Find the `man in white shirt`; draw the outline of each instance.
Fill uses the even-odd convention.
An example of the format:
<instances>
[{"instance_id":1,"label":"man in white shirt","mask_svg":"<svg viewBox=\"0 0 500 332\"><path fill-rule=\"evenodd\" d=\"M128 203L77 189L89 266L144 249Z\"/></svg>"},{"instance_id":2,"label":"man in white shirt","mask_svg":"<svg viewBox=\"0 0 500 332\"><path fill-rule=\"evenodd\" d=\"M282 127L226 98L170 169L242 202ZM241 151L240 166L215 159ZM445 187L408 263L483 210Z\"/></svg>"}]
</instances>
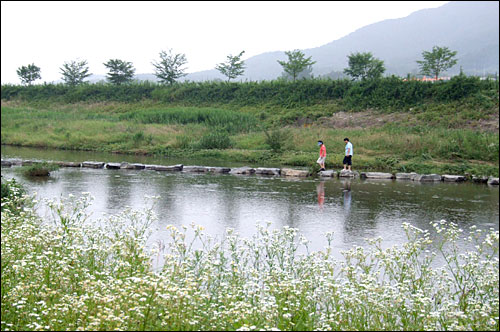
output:
<instances>
[{"instance_id":1,"label":"man in white shirt","mask_svg":"<svg viewBox=\"0 0 500 332\"><path fill-rule=\"evenodd\" d=\"M353 148L352 143L350 143L348 138L344 138L344 142L346 143L345 148L345 156L343 162L344 170L348 170L351 171L352 162Z\"/></svg>"}]
</instances>

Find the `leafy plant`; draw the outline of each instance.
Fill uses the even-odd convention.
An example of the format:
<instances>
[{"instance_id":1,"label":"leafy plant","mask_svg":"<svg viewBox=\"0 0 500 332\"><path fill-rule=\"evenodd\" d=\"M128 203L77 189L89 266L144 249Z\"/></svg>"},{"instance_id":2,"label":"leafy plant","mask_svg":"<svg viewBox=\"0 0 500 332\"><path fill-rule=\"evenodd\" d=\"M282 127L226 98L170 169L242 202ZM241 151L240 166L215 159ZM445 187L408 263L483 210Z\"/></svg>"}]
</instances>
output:
<instances>
[{"instance_id":1,"label":"leafy plant","mask_svg":"<svg viewBox=\"0 0 500 332\"><path fill-rule=\"evenodd\" d=\"M237 56L228 55L226 63L221 63L216 66L216 69L220 72L225 76L228 77L228 82L233 79L243 74L245 69L244 62L240 59L245 51L241 51Z\"/></svg>"},{"instance_id":2,"label":"leafy plant","mask_svg":"<svg viewBox=\"0 0 500 332\"><path fill-rule=\"evenodd\" d=\"M27 66L23 66L17 69L17 73L22 83L29 85L34 81L41 78L40 73L40 68L33 64L31 64Z\"/></svg>"},{"instance_id":3,"label":"leafy plant","mask_svg":"<svg viewBox=\"0 0 500 332\"><path fill-rule=\"evenodd\" d=\"M60 69L63 76L62 77L66 84L70 86L75 86L81 84L85 78L91 75L89 72L89 68L86 60L78 61L72 60L72 61L64 63Z\"/></svg>"},{"instance_id":4,"label":"leafy plant","mask_svg":"<svg viewBox=\"0 0 500 332\"><path fill-rule=\"evenodd\" d=\"M232 143L228 133L222 130L216 130L205 135L201 137L200 142L199 140L199 145L201 149L226 149L231 147Z\"/></svg>"},{"instance_id":5,"label":"leafy plant","mask_svg":"<svg viewBox=\"0 0 500 332\"><path fill-rule=\"evenodd\" d=\"M270 133L265 129L264 128L264 132L266 136L266 141L265 141L269 146L273 152L280 152L284 147L287 141L290 137L290 131L287 129L275 129L270 132Z\"/></svg>"},{"instance_id":6,"label":"leafy plant","mask_svg":"<svg viewBox=\"0 0 500 332\"><path fill-rule=\"evenodd\" d=\"M162 83L171 85L176 82L176 80L186 75L185 71L186 69L181 67L187 63L187 60L185 54L174 54L170 48L167 53L166 51L160 51L160 61L152 63L155 68L155 75L160 81Z\"/></svg>"},{"instance_id":7,"label":"leafy plant","mask_svg":"<svg viewBox=\"0 0 500 332\"><path fill-rule=\"evenodd\" d=\"M299 74L307 69L312 67L312 65L317 61L312 61L310 57L305 58L305 54L301 51L296 49L292 51L286 51L285 53L288 57L288 62L284 61L276 60L283 68L285 72L291 76L294 82L296 81L298 74Z\"/></svg>"},{"instance_id":8,"label":"leafy plant","mask_svg":"<svg viewBox=\"0 0 500 332\"><path fill-rule=\"evenodd\" d=\"M35 177L42 176L49 176L50 172L60 169L58 165L45 162L40 162L42 163L36 163L30 166L26 166L23 170L23 174L27 176Z\"/></svg>"},{"instance_id":9,"label":"leafy plant","mask_svg":"<svg viewBox=\"0 0 500 332\"><path fill-rule=\"evenodd\" d=\"M104 63L104 66L109 69L107 76L108 81L114 84L118 85L127 83L131 82L135 71L131 62L127 62L119 59L111 59L107 61L109 62Z\"/></svg>"}]
</instances>

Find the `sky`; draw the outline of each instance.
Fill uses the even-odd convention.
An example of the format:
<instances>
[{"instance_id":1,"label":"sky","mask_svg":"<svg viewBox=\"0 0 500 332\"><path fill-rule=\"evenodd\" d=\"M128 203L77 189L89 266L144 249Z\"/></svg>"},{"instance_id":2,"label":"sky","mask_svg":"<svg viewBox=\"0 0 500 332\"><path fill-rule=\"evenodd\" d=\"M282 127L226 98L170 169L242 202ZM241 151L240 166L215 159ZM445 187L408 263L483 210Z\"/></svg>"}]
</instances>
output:
<instances>
[{"instance_id":1,"label":"sky","mask_svg":"<svg viewBox=\"0 0 500 332\"><path fill-rule=\"evenodd\" d=\"M137 74L154 73L152 62L158 62L160 52L171 49L173 54L185 54L188 63L184 66L186 73L214 69L216 65L227 61L228 55L236 55L245 50L242 60L267 52L314 48L341 38L364 26L388 19L403 18L418 10L439 7L450 1L239 1L37 1L1 1L1 84L21 84L16 69L33 63L41 69L41 78L33 83L53 82L61 80L61 68L65 62L86 60L92 74L106 75L107 70L103 63L115 59L132 62Z\"/></svg>"}]
</instances>

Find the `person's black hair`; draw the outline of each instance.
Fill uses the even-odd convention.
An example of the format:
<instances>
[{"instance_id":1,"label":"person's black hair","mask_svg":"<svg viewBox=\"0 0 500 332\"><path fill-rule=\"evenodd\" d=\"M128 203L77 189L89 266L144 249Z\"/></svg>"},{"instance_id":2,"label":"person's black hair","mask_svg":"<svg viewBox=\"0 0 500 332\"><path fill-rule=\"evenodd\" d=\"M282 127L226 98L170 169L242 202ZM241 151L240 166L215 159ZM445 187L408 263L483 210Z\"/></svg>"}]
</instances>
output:
<instances>
[{"instance_id":1,"label":"person's black hair","mask_svg":"<svg viewBox=\"0 0 500 332\"><path fill-rule=\"evenodd\" d=\"M323 144L323 141L322 140L318 140L319 143Z\"/></svg>"},{"instance_id":2,"label":"person's black hair","mask_svg":"<svg viewBox=\"0 0 500 332\"><path fill-rule=\"evenodd\" d=\"M348 141L350 140L346 137L345 139L344 137L344 141Z\"/></svg>"}]
</instances>

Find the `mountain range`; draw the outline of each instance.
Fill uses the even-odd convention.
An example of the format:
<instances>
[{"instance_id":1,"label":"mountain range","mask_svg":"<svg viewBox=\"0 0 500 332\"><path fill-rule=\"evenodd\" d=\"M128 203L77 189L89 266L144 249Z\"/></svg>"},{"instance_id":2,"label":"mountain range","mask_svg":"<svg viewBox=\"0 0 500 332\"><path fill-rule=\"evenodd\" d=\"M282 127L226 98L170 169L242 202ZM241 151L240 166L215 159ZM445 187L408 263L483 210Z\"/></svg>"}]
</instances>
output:
<instances>
[{"instance_id":1,"label":"mountain range","mask_svg":"<svg viewBox=\"0 0 500 332\"><path fill-rule=\"evenodd\" d=\"M418 74L417 60L423 60L422 51L431 51L433 46L448 47L451 51L457 51L458 64L443 75L455 75L462 69L465 74L482 76L488 74L497 74L499 70L499 1L453 1L437 8L420 10L404 18L384 20L361 28L339 39L318 47L300 50L314 61L312 75L317 76L339 77L348 65L348 55L358 52L371 52L374 57L384 61L386 69L385 75L405 76L409 74ZM281 76L284 70L277 60L289 60L283 51L265 53L245 59L246 71L235 80L242 81L272 80ZM221 73L214 69L187 74L182 80L199 81L226 79ZM139 74L136 79L155 81L156 77L152 74Z\"/></svg>"}]
</instances>

